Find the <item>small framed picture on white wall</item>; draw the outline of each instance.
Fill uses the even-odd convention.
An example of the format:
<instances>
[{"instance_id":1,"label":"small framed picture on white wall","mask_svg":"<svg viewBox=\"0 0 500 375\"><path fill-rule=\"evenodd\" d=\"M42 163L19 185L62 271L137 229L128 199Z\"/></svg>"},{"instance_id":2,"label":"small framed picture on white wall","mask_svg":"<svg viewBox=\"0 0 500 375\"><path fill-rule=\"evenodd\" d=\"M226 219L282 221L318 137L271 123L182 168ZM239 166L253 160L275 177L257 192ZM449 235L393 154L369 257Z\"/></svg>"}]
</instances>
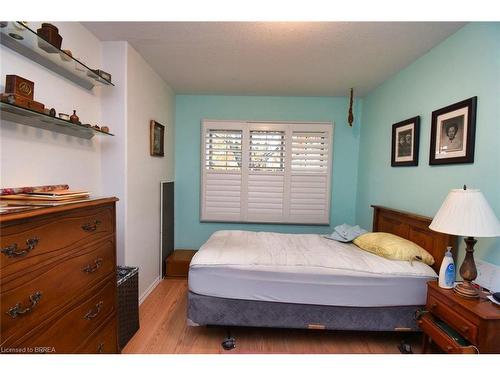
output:
<instances>
[{"instance_id":1,"label":"small framed picture on white wall","mask_svg":"<svg viewBox=\"0 0 500 375\"><path fill-rule=\"evenodd\" d=\"M164 157L164 137L165 127L159 123L151 119L150 124L150 156L157 156Z\"/></svg>"}]
</instances>

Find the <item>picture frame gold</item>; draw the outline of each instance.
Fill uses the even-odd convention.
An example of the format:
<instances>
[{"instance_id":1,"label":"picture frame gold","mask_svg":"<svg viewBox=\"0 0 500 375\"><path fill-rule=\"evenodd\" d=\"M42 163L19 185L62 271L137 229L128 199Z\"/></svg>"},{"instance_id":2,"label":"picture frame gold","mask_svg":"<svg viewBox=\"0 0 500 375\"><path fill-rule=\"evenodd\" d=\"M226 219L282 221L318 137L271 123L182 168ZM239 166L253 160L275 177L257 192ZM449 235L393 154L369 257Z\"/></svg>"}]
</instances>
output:
<instances>
[{"instance_id":1,"label":"picture frame gold","mask_svg":"<svg viewBox=\"0 0 500 375\"><path fill-rule=\"evenodd\" d=\"M159 123L154 120L150 120L150 156L164 157L164 140L165 126Z\"/></svg>"}]
</instances>

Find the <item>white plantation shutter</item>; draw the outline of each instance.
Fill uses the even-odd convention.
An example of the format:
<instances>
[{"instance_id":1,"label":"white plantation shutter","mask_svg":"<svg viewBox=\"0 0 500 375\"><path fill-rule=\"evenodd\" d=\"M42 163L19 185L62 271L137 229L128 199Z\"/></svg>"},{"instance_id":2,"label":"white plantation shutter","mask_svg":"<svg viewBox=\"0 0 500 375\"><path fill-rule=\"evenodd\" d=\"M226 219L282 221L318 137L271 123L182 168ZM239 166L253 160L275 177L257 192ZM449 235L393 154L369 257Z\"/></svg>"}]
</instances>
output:
<instances>
[{"instance_id":1,"label":"white plantation shutter","mask_svg":"<svg viewBox=\"0 0 500 375\"><path fill-rule=\"evenodd\" d=\"M204 133L202 147L203 151L202 174L204 182L202 186L203 196L202 215L202 219L221 220L226 221L239 221L241 217L241 203L242 149L242 130L236 130L224 128L208 128Z\"/></svg>"},{"instance_id":2,"label":"white plantation shutter","mask_svg":"<svg viewBox=\"0 0 500 375\"><path fill-rule=\"evenodd\" d=\"M264 123L248 122L204 121L202 128L201 221L214 221L323 224L329 224L332 153L331 145L333 130L333 124L317 123Z\"/></svg>"},{"instance_id":3,"label":"white plantation shutter","mask_svg":"<svg viewBox=\"0 0 500 375\"><path fill-rule=\"evenodd\" d=\"M255 130L249 130L249 159L248 182L247 209L247 221L279 222L283 221L284 197L285 144L285 131L265 130Z\"/></svg>"},{"instance_id":4,"label":"white plantation shutter","mask_svg":"<svg viewBox=\"0 0 500 375\"><path fill-rule=\"evenodd\" d=\"M329 184L330 180L329 167L329 137L327 131L321 132L292 131L292 140L291 175L290 213L291 221L306 222L313 221L328 222L329 214Z\"/></svg>"}]
</instances>

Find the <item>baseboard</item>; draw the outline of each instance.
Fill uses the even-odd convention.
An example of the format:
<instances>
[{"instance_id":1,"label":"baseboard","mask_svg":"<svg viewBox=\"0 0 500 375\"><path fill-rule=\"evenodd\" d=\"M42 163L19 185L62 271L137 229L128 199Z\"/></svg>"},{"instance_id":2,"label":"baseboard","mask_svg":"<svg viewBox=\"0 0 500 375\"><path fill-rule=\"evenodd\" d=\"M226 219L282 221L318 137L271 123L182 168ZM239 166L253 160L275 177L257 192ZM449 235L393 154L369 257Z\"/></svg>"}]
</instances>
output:
<instances>
[{"instance_id":1,"label":"baseboard","mask_svg":"<svg viewBox=\"0 0 500 375\"><path fill-rule=\"evenodd\" d=\"M145 291L140 297L139 300L139 304L140 306L143 302L156 287L160 282L161 280L162 279L158 276L153 282Z\"/></svg>"}]
</instances>

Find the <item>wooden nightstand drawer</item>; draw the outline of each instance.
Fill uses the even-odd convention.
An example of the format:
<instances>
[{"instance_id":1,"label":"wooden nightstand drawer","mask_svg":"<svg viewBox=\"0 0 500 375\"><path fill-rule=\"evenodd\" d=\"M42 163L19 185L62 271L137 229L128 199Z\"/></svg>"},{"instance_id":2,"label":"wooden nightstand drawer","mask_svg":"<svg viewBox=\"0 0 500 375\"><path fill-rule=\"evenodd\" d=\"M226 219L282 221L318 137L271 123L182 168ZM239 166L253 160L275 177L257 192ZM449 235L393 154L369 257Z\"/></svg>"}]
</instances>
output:
<instances>
[{"instance_id":1,"label":"wooden nightstand drawer","mask_svg":"<svg viewBox=\"0 0 500 375\"><path fill-rule=\"evenodd\" d=\"M431 314L425 314L419 322L419 326L428 337L432 338L432 341L440 348L447 353L454 354L475 354L477 353L476 349L472 346L462 346L451 337L438 326L436 324Z\"/></svg>"},{"instance_id":2,"label":"wooden nightstand drawer","mask_svg":"<svg viewBox=\"0 0 500 375\"><path fill-rule=\"evenodd\" d=\"M451 289L444 289L439 287L437 281L430 281L428 284L427 302L426 307L431 317L444 322L472 344L477 347L480 353L500 353L500 308L486 298L486 293L480 292L480 298L473 299L461 297ZM428 336L424 335L424 352L427 338ZM431 335L430 339L435 339Z\"/></svg>"},{"instance_id":3,"label":"wooden nightstand drawer","mask_svg":"<svg viewBox=\"0 0 500 375\"><path fill-rule=\"evenodd\" d=\"M427 304L427 309L434 315L444 321L459 332L464 337L474 344L477 344L477 326L457 313L455 310L448 306L444 303L438 300L433 296L429 294Z\"/></svg>"}]
</instances>

